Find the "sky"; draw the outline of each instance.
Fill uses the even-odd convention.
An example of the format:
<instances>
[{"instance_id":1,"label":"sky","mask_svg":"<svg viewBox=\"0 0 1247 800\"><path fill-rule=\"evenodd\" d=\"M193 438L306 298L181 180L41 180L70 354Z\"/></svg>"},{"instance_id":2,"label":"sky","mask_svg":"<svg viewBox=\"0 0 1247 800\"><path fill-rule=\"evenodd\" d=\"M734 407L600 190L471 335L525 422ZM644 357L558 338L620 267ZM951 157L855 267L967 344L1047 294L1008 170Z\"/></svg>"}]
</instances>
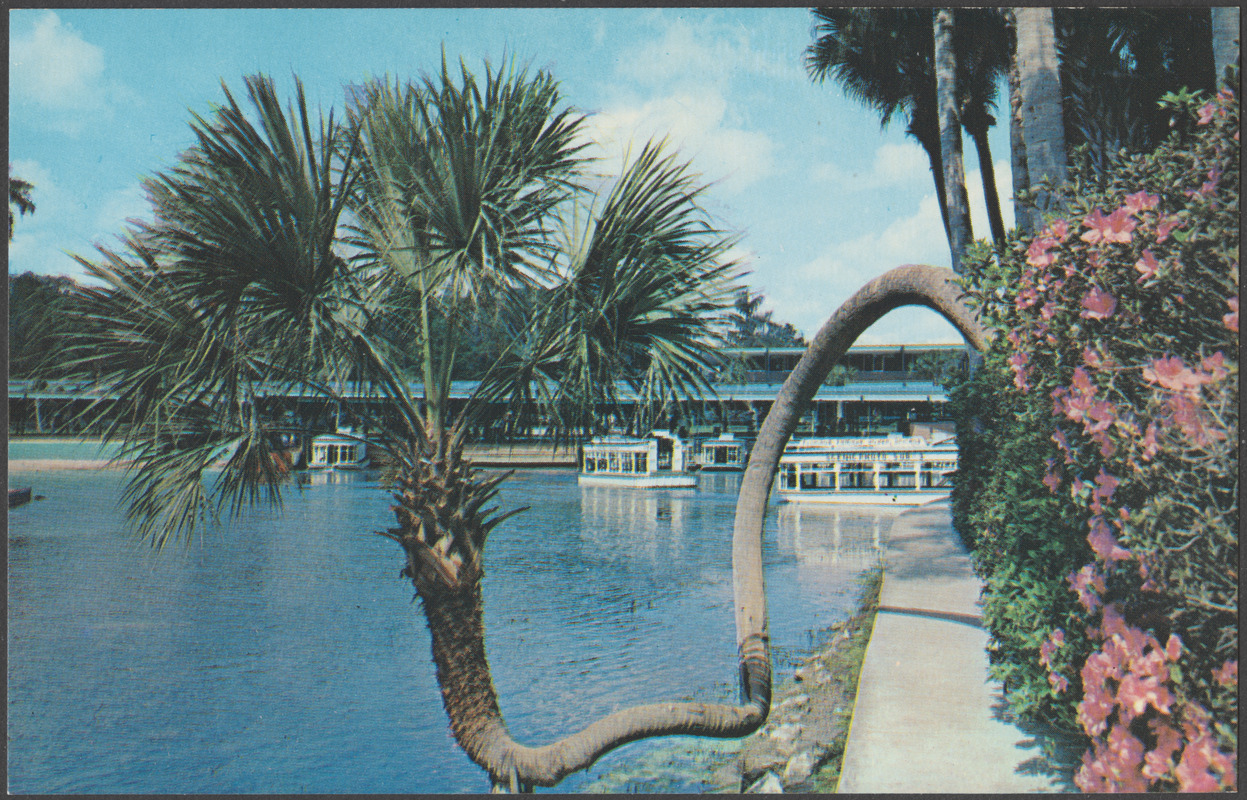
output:
<instances>
[{"instance_id":1,"label":"sky","mask_svg":"<svg viewBox=\"0 0 1247 800\"><path fill-rule=\"evenodd\" d=\"M127 219L148 217L141 179L171 166L192 140L188 121L224 100L222 81L239 97L246 74L271 74L283 95L291 96L297 74L314 104L343 113L345 85L380 76L415 78L438 69L442 50L475 68L509 58L553 74L567 103L584 114L605 169L652 137L665 137L709 184L702 202L719 226L740 236L733 254L747 272L742 282L765 295L763 309L811 336L859 286L903 263L951 264L927 158L899 119L883 130L876 114L843 94L834 82L814 83L804 69L804 51L813 40L811 15L806 8L709 8L551 9L372 9L10 10L9 156L12 173L34 184L35 214L19 217L9 251L9 273L83 274L71 254L92 258L96 245L114 245ZM957 343L962 339L950 325L926 308L894 310L862 335L860 343ZM1007 227L1013 223L1007 128L995 126L989 142ZM965 171L975 236L989 236L978 162L969 140L965 141Z\"/></svg>"}]
</instances>

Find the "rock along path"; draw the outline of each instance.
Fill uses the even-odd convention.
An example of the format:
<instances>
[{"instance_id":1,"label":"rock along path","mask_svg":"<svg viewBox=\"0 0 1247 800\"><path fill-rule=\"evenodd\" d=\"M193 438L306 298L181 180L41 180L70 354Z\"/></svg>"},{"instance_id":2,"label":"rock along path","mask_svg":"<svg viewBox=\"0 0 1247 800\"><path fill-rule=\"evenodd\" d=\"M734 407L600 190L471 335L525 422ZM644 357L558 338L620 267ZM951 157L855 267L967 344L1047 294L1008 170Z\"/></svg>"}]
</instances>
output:
<instances>
[{"instance_id":1,"label":"rock along path","mask_svg":"<svg viewBox=\"0 0 1247 800\"><path fill-rule=\"evenodd\" d=\"M988 679L987 632L981 627L980 581L973 572L969 556L953 527L947 501L913 510L895 519L888 542L880 606L863 664L838 787L840 793L1016 793L1065 791L1069 789L1044 760L1037 737L1007 720L999 684Z\"/></svg>"}]
</instances>

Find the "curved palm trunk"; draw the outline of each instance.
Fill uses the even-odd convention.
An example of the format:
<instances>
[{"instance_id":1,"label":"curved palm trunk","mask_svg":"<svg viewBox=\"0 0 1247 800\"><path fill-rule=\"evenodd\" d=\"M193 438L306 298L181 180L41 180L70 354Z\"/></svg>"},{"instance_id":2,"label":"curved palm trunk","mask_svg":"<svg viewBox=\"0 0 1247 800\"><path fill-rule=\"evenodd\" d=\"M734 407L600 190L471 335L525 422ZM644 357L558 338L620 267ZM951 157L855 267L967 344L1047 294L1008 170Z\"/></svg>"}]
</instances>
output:
<instances>
[{"instance_id":1,"label":"curved palm trunk","mask_svg":"<svg viewBox=\"0 0 1247 800\"><path fill-rule=\"evenodd\" d=\"M975 349L983 350L988 342L988 333L960 300L961 290L951 282L955 276L949 269L920 265L900 266L867 283L828 319L785 381L760 430L743 476L736 511L733 538L733 578L738 642L767 637L767 612L761 560L762 526L770 490L776 474L780 455L810 400L831 369L863 331L889 311L905 305L922 305L932 308L949 320Z\"/></svg>"},{"instance_id":2,"label":"curved palm trunk","mask_svg":"<svg viewBox=\"0 0 1247 800\"><path fill-rule=\"evenodd\" d=\"M459 436L447 435L444 455L430 455L430 444L406 457L406 473L398 482L395 511L399 526L384 533L404 546L408 562L402 573L410 577L420 596L432 636L432 650L444 704L455 739L475 763L489 773L495 786L520 791L536 786L553 786L570 773L585 769L610 749L644 738L663 735L691 735L734 738L749 734L764 722L769 711L771 683L768 641L761 635L743 637L739 649L744 700L740 706L686 702L643 705L616 712L555 743L539 747L522 746L512 738L501 715L486 656L480 581L483 575L481 554L488 532L505 518L524 509L500 515L482 507L497 494L497 487L510 473L482 479L462 457Z\"/></svg>"},{"instance_id":3,"label":"curved palm trunk","mask_svg":"<svg viewBox=\"0 0 1247 800\"><path fill-rule=\"evenodd\" d=\"M456 591L421 593L433 641L432 649L443 700L456 740L472 760L489 773L495 785L521 791L536 786L554 786L566 776L588 767L606 752L624 744L644 738L666 735L693 735L733 739L749 734L765 720L769 707L769 660L763 640L755 638L740 650L742 663L748 664L751 692L746 705L737 706L687 702L658 703L627 708L599 720L577 733L546 746L528 747L515 742L502 720L485 653L480 584Z\"/></svg>"},{"instance_id":4,"label":"curved palm trunk","mask_svg":"<svg viewBox=\"0 0 1247 800\"><path fill-rule=\"evenodd\" d=\"M934 18L934 57L940 145L943 166L945 191L947 196L949 242L953 269L960 273L960 263L973 239L968 202L965 186L960 122L957 105L956 59L953 44L953 32L954 18L952 9L944 8L936 11Z\"/></svg>"}]
</instances>

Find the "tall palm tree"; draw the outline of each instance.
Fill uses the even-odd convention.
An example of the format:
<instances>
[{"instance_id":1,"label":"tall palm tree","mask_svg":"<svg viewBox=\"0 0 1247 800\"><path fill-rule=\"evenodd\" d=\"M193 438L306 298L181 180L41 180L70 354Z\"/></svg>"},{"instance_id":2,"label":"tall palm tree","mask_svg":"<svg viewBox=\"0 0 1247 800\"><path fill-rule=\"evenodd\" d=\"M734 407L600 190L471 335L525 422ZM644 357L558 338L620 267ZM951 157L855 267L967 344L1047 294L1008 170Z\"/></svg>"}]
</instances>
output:
<instances>
[{"instance_id":1,"label":"tall palm tree","mask_svg":"<svg viewBox=\"0 0 1247 800\"><path fill-rule=\"evenodd\" d=\"M815 16L814 41L806 50L806 69L816 81L833 78L847 94L880 113L882 127L898 114L904 114L908 120L906 132L919 142L928 156L946 233L950 236L940 135L934 65L933 17L931 9L826 7L811 10ZM996 9L961 9L954 42L958 58L958 106L966 132L973 136L983 169L982 174L993 236L1000 242L1004 234L986 132L994 120L988 111L996 103L996 79L1006 73L1008 52L1002 48L1004 20Z\"/></svg>"},{"instance_id":2,"label":"tall palm tree","mask_svg":"<svg viewBox=\"0 0 1247 800\"><path fill-rule=\"evenodd\" d=\"M1036 190L1045 179L1057 187L1066 182L1067 157L1062 115L1062 101L1056 40L1052 9L1040 7L1019 7L1014 9L1016 36L1016 51L1029 187ZM1055 201L1055 195L1040 193L1035 204L1040 211L1047 211Z\"/></svg>"},{"instance_id":3,"label":"tall palm tree","mask_svg":"<svg viewBox=\"0 0 1247 800\"><path fill-rule=\"evenodd\" d=\"M488 68L482 81L462 67L456 76L443 61L441 73L413 84L377 82L357 92L349 126L310 114L301 88L287 113L267 77L246 79L254 120L230 94L209 119L194 116L196 143L173 169L146 181L156 220L129 232L124 247L79 261L96 280L76 292L80 318L71 367L95 377L109 401L88 413L136 464L125 493L138 532L157 545L194 533L204 514L279 499L291 466L278 446L289 425L263 401L265 392L314 391L339 403L342 418L395 460L395 526L384 533L403 547L404 569L423 601L445 707L459 744L500 786L552 785L622 743L661 734L745 735L763 722L770 704L769 653L764 639L750 638L740 648L747 701L738 706L664 703L622 710L555 744L531 749L514 742L502 721L485 654L481 588L483 548L489 533L511 514L489 506L505 476L483 477L463 458L462 434L481 402L456 410L447 403L461 326L486 298L549 298L505 354L499 373L530 362L521 348L536 341L545 362L574 377L578 368L573 346L592 338L603 362L641 369L644 387L679 386L690 378L718 309L730 301L729 268L718 263L726 242L699 213L688 170L648 147L610 195L585 243L593 254L556 255L550 219L577 186L580 117L564 110L550 76ZM627 354L612 351L610 331L589 336L552 335L548 326L565 309L574 322L582 307L614 320ZM425 402L414 402L399 366L403 339L416 340ZM481 384L501 397L508 381L490 376ZM205 472L224 459L219 478L205 482ZM356 401L367 387L382 403Z\"/></svg>"},{"instance_id":4,"label":"tall palm tree","mask_svg":"<svg viewBox=\"0 0 1247 800\"><path fill-rule=\"evenodd\" d=\"M957 75L957 60L954 44L954 10L947 8L935 10L933 34L933 57L936 81L941 157L943 165L950 248L953 270L959 272L961 260L973 239L968 202L964 182L960 118L958 110Z\"/></svg>"},{"instance_id":5,"label":"tall palm tree","mask_svg":"<svg viewBox=\"0 0 1247 800\"><path fill-rule=\"evenodd\" d=\"M10 163L9 186L9 240L12 241L15 221L14 212L14 206L23 215L34 212L36 208L31 196L34 185L12 174L12 167Z\"/></svg>"}]
</instances>

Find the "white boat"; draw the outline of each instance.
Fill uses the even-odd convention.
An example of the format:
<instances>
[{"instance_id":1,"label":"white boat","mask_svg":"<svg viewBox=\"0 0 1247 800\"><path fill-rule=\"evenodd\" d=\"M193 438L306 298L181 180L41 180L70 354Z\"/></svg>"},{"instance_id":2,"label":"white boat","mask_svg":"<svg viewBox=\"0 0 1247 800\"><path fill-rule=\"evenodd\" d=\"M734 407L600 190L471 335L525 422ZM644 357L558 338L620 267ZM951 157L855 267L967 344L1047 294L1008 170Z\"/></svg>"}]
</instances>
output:
<instances>
[{"instance_id":1,"label":"white boat","mask_svg":"<svg viewBox=\"0 0 1247 800\"><path fill-rule=\"evenodd\" d=\"M595 437L582 447L581 468L577 482L582 485L618 486L636 488L676 488L696 486L696 476L686 470L688 460L685 445L678 437L665 430L655 430L646 438L611 436Z\"/></svg>"},{"instance_id":2,"label":"white boat","mask_svg":"<svg viewBox=\"0 0 1247 800\"><path fill-rule=\"evenodd\" d=\"M721 434L718 438L703 440L700 444L697 454L697 463L702 470L713 471L743 471L746 465L747 455L747 448L744 441L736 439L731 432Z\"/></svg>"},{"instance_id":3,"label":"white boat","mask_svg":"<svg viewBox=\"0 0 1247 800\"><path fill-rule=\"evenodd\" d=\"M354 436L351 428L338 428L336 433L321 434L312 438L311 449L307 464L308 469L324 469L357 470L367 468L368 460L365 442Z\"/></svg>"},{"instance_id":4,"label":"white boat","mask_svg":"<svg viewBox=\"0 0 1247 800\"><path fill-rule=\"evenodd\" d=\"M951 476L958 466L958 451L954 436L930 441L923 437L894 435L880 437L850 438L817 438L790 441L780 459L777 490L780 499L792 502L917 506L947 498L951 488Z\"/></svg>"}]
</instances>

